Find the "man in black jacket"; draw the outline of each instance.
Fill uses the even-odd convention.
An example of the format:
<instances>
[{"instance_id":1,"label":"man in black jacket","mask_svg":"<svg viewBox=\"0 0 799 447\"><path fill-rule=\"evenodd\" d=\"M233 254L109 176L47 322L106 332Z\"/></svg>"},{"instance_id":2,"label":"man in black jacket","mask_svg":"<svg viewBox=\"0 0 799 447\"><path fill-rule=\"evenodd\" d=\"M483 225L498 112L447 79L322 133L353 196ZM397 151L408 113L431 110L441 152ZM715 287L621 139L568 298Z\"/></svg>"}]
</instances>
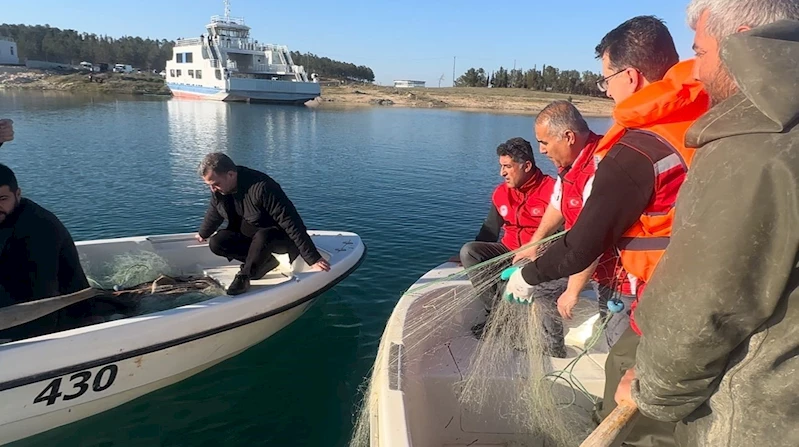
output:
<instances>
[{"instance_id":1,"label":"man in black jacket","mask_svg":"<svg viewBox=\"0 0 799 447\"><path fill-rule=\"evenodd\" d=\"M78 252L69 232L56 216L30 199L23 198L14 173L10 168L0 163L0 307L76 292L90 286L79 260ZM88 301L67 307L60 311L19 326L0 332L0 339L14 340L36 336L59 330L63 330L79 319L90 315L91 307Z\"/></svg>"},{"instance_id":2,"label":"man in black jacket","mask_svg":"<svg viewBox=\"0 0 799 447\"><path fill-rule=\"evenodd\" d=\"M235 259L244 263L227 290L227 294L234 295L246 292L250 287L250 281L260 279L279 264L273 253L288 253L292 263L299 254L313 269L328 271L330 267L314 245L297 210L276 181L264 173L242 166L237 166L227 155L220 153L211 153L204 158L199 167L199 173L212 192L211 200L203 222L196 237L199 242L208 241L212 252L229 260ZM216 232L225 219L228 223L227 228Z\"/></svg>"}]
</instances>

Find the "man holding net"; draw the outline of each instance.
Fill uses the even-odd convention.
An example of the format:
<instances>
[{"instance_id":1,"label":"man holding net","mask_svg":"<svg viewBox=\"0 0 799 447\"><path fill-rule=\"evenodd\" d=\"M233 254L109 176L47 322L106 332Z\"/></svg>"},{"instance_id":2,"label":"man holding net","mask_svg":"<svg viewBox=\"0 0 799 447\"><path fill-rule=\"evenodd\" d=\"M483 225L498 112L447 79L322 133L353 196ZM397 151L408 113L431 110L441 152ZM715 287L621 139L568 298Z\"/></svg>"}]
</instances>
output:
<instances>
[{"instance_id":1,"label":"man holding net","mask_svg":"<svg viewBox=\"0 0 799 447\"><path fill-rule=\"evenodd\" d=\"M492 196L492 205L489 214L474 241L466 243L461 249L459 260L468 269L486 261L505 255L528 243L540 224L555 183L553 178L545 174L536 166L531 143L523 138L517 137L508 140L497 147L501 175L505 181L496 188ZM471 283L480 293L488 317L501 294L495 278L497 265L474 269L468 273ZM562 358L566 355L561 321L555 317L556 312L552 309L544 313L543 328L546 340L545 347L551 355ZM547 296L555 295L551 302L565 290L566 281L557 281L552 284L536 288L540 293ZM477 338L481 338L486 326L485 321L475 325L472 330ZM510 258L499 262L502 268L510 266ZM499 234L504 231L501 240Z\"/></svg>"},{"instance_id":2,"label":"man holding net","mask_svg":"<svg viewBox=\"0 0 799 447\"><path fill-rule=\"evenodd\" d=\"M541 153L550 158L559 171L554 191L541 223L532 238L532 242L536 242L551 234L563 224L568 231L574 226L585 202L590 198L597 162L594 156L601 137L590 130L588 124L574 105L568 101L558 100L547 105L536 117L534 129ZM628 308L634 299L631 282L615 250L611 248L607 250L584 271L570 276L567 290L557 299L557 309L562 318L571 319L573 309L579 300L579 296L590 279L594 279L599 299L599 308L602 321L607 318L608 303L615 304L619 302ZM610 349L629 325L629 311L613 313L605 324L605 349ZM514 263L522 260L527 255L520 251L514 258Z\"/></svg>"},{"instance_id":3,"label":"man holding net","mask_svg":"<svg viewBox=\"0 0 799 447\"><path fill-rule=\"evenodd\" d=\"M799 446L799 375L799 299L798 280L799 236L799 98L795 93L799 70L799 0L693 0L688 7L688 22L695 31L694 47L697 57L695 73L711 96L713 108L688 130L685 144L697 150L692 170L679 195L672 239L635 312L642 333L633 368L625 376L616 394L617 402L634 401L642 414L660 421L676 422L675 438L679 446Z\"/></svg>"},{"instance_id":4,"label":"man holding net","mask_svg":"<svg viewBox=\"0 0 799 447\"><path fill-rule=\"evenodd\" d=\"M212 192L210 203L196 238L201 242L208 240L211 251L230 260L235 259L244 263L227 290L228 295L238 295L249 290L251 280L258 280L279 265L273 253L288 253L291 262L300 255L312 269L328 271L330 267L314 245L298 212L278 183L266 174L243 166L237 166L227 155L220 153L211 153L204 158L199 167L199 173ZM229 225L224 229L216 231L226 219Z\"/></svg>"},{"instance_id":5,"label":"man holding net","mask_svg":"<svg viewBox=\"0 0 799 447\"><path fill-rule=\"evenodd\" d=\"M603 37L595 52L602 61L603 78L597 85L617 103L613 114L614 124L600 142L595 154L599 159L591 193L574 225L565 236L554 242L543 255L513 273L507 284L507 292L515 301L530 302L534 285L583 272L612 246L619 250L623 267L634 277L633 288L639 298L669 241L677 194L687 174L695 150L685 147L684 136L690 125L708 109L709 101L702 85L692 77L693 61L680 62L671 34L663 22L653 16L639 16L626 21ZM630 326L611 349L605 365L606 382L600 417L606 417L615 407L614 397L617 385L627 370L633 366L640 332L635 323L635 301L631 307ZM626 440L633 446L672 445L674 425L641 417Z\"/></svg>"}]
</instances>

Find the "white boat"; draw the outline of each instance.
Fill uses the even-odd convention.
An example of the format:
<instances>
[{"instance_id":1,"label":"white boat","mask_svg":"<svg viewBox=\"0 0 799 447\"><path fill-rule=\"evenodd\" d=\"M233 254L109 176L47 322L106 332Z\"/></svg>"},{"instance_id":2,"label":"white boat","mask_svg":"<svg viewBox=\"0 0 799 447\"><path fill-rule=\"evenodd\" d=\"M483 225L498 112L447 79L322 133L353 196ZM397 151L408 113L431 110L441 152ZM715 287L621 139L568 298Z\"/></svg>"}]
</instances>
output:
<instances>
[{"instance_id":1,"label":"white boat","mask_svg":"<svg viewBox=\"0 0 799 447\"><path fill-rule=\"evenodd\" d=\"M431 331L420 323L431 318L431 310L447 306L441 297L455 290L468 290L472 287L465 275L447 278L463 269L459 264L449 262L440 265L421 277L399 300L385 328L373 370L369 390L364 402L368 419L356 432L354 444L375 447L479 447L494 446L545 445L542 439L535 439L513 419L507 416L515 410L507 404L526 382L519 383L519 371L526 366L517 358L504 359L498 371L508 365L507 371L502 371L484 382L486 396L492 396L494 407L489 411L480 411L462 404L458 396L470 371L470 362L479 342L472 334L471 327L483 314L482 305L477 299L472 304L453 311L453 315ZM586 289L574 311L574 319L564 323L568 358L552 358L552 368L559 371L575 359L572 372L590 396L597 399L603 394L606 347L576 358L596 331L594 327L599 318L594 291ZM572 377L567 390L566 385L560 390L574 397L572 410L589 426L594 426L590 416L595 401L571 388L579 386ZM368 433L356 433L365 427Z\"/></svg>"},{"instance_id":2,"label":"white boat","mask_svg":"<svg viewBox=\"0 0 799 447\"><path fill-rule=\"evenodd\" d=\"M366 248L357 234L331 231L308 231L314 242L331 267L329 272L313 272L300 256L289 265L287 255L278 255L281 265L260 280L255 280L247 293L234 296L221 295L196 303L158 312L116 320L0 345L0 433L1 445L97 414L196 374L257 344L297 319L309 308L318 296L351 274L365 258ZM198 244L191 233L76 242L79 252L93 264L111 261L115 255L144 251L153 252L187 275L208 275L227 287L239 270L239 263L215 256L205 244Z\"/></svg>"},{"instance_id":3,"label":"white boat","mask_svg":"<svg viewBox=\"0 0 799 447\"><path fill-rule=\"evenodd\" d=\"M250 38L250 27L246 26L243 19L230 17L229 1L225 0L225 16L212 16L204 34L197 38L177 38L173 52L173 58L166 63L166 83L175 97L200 98L212 100L302 104L321 95L321 89L314 74L310 79L303 66L294 64L288 46L264 44Z\"/></svg>"}]
</instances>

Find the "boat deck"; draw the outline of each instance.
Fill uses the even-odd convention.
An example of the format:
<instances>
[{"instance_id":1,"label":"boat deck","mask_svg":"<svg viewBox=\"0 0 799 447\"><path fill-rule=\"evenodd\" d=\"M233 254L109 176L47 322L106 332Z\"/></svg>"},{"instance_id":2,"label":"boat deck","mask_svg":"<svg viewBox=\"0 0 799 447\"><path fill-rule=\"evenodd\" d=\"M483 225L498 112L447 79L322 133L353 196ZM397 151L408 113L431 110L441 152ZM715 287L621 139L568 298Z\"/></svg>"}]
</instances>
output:
<instances>
[{"instance_id":1,"label":"boat deck","mask_svg":"<svg viewBox=\"0 0 799 447\"><path fill-rule=\"evenodd\" d=\"M280 265L260 279L251 281L251 286L253 289L272 286L285 282L293 278L293 274L291 272L295 271L295 265L289 265L287 256L277 255ZM198 269L204 275L212 278L218 282L225 288L229 286L237 274L240 270L241 263L237 261L230 263L223 263L216 265L198 265ZM302 262L299 258L295 262ZM221 257L220 260L225 260Z\"/></svg>"}]
</instances>

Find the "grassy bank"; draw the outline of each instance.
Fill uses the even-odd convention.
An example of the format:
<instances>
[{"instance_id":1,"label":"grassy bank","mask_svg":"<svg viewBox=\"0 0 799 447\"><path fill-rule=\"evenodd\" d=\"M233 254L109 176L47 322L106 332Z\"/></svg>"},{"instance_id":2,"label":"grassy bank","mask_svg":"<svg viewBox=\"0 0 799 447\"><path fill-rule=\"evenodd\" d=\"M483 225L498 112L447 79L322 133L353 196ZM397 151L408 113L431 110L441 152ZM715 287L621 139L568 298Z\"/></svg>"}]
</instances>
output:
<instances>
[{"instance_id":1,"label":"grassy bank","mask_svg":"<svg viewBox=\"0 0 799 447\"><path fill-rule=\"evenodd\" d=\"M313 102L313 106L329 108L353 106L380 106L459 109L464 110L478 110L507 113L536 114L549 103L555 100L570 100L585 116L610 116L614 104L610 99L512 88L435 88L401 89L389 87L366 85L345 85L343 86L322 86L322 97Z\"/></svg>"},{"instance_id":2,"label":"grassy bank","mask_svg":"<svg viewBox=\"0 0 799 447\"><path fill-rule=\"evenodd\" d=\"M60 74L35 70L17 71L18 72L8 71L0 73L0 88L17 89L54 90L81 93L126 94L135 95L151 94L156 95L171 95L170 91L166 85L163 78L157 75L147 74L93 73L90 80L90 75L86 73Z\"/></svg>"}]
</instances>

